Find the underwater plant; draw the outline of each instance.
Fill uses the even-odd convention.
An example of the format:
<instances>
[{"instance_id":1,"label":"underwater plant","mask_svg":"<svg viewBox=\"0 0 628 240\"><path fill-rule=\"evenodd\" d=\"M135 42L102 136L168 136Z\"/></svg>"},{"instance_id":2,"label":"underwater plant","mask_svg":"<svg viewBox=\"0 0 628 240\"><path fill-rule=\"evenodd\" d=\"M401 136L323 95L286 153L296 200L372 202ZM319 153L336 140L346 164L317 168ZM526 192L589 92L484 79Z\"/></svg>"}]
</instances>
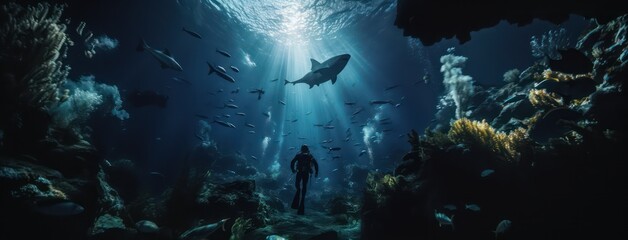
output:
<instances>
[{"instance_id":1,"label":"underwater plant","mask_svg":"<svg viewBox=\"0 0 628 240\"><path fill-rule=\"evenodd\" d=\"M454 55L451 53L440 57L440 61L442 65L440 70L443 74L443 83L446 89L447 93L453 100L456 106L456 120L464 117L468 102L471 97L474 93L473 78L470 76L462 74L462 67L464 67L465 63L468 59L467 57Z\"/></svg>"},{"instance_id":2,"label":"underwater plant","mask_svg":"<svg viewBox=\"0 0 628 240\"><path fill-rule=\"evenodd\" d=\"M454 121L448 134L449 138L455 143L459 144L460 143L465 144L473 148L477 148L487 150L494 153L499 154L508 161L513 161L518 159L519 155L519 149L525 138L527 138L527 130L522 128L518 128L507 134L506 133L497 131L484 120L480 121L474 121L464 118Z\"/></svg>"},{"instance_id":3,"label":"underwater plant","mask_svg":"<svg viewBox=\"0 0 628 240\"><path fill-rule=\"evenodd\" d=\"M229 239L230 240L240 240L244 239L245 234L248 229L252 228L252 226L251 219L247 219L240 217L241 218L237 218L231 228L231 235Z\"/></svg>"},{"instance_id":4,"label":"underwater plant","mask_svg":"<svg viewBox=\"0 0 628 240\"><path fill-rule=\"evenodd\" d=\"M564 105L563 100L561 97L554 93L549 93L544 89L531 89L528 95L528 98L531 104L536 107L547 108L552 108L559 107Z\"/></svg>"},{"instance_id":5,"label":"underwater plant","mask_svg":"<svg viewBox=\"0 0 628 240\"><path fill-rule=\"evenodd\" d=\"M556 60L561 58L558 50L563 50L568 48L569 44L569 40L567 36L565 28L562 28L558 30L551 30L539 37L532 35L530 43L532 54L534 57L541 58L547 56L552 59Z\"/></svg>"}]
</instances>

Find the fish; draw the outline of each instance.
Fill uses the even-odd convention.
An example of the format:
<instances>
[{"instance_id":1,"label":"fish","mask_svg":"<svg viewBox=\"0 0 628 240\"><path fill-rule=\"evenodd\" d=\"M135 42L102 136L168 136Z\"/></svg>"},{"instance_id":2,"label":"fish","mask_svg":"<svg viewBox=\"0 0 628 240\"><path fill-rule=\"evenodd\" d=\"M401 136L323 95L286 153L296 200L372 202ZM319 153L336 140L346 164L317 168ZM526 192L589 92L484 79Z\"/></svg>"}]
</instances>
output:
<instances>
[{"instance_id":1,"label":"fish","mask_svg":"<svg viewBox=\"0 0 628 240\"><path fill-rule=\"evenodd\" d=\"M435 209L435 217L439 225L439 227L441 227L445 225L448 225L452 227L452 230L454 227L453 220L454 216L453 214L451 218L446 215L443 213L438 213Z\"/></svg>"},{"instance_id":2,"label":"fish","mask_svg":"<svg viewBox=\"0 0 628 240\"><path fill-rule=\"evenodd\" d=\"M240 89L239 87L237 88L236 89L231 91L232 94L236 94L239 93Z\"/></svg>"},{"instance_id":3,"label":"fish","mask_svg":"<svg viewBox=\"0 0 628 240\"><path fill-rule=\"evenodd\" d=\"M238 112L238 113L235 114L241 116L246 116L246 113L242 112Z\"/></svg>"},{"instance_id":4,"label":"fish","mask_svg":"<svg viewBox=\"0 0 628 240\"><path fill-rule=\"evenodd\" d=\"M240 108L238 106L234 104L230 104L224 103L223 109L224 108L229 108L236 109Z\"/></svg>"},{"instance_id":5,"label":"fish","mask_svg":"<svg viewBox=\"0 0 628 240\"><path fill-rule=\"evenodd\" d=\"M323 140L322 143L324 144L333 142L333 139L329 139L327 140Z\"/></svg>"},{"instance_id":6,"label":"fish","mask_svg":"<svg viewBox=\"0 0 628 240\"><path fill-rule=\"evenodd\" d=\"M191 85L192 83L187 80L183 78L177 77L172 77L171 79L177 82L189 84Z\"/></svg>"},{"instance_id":7,"label":"fish","mask_svg":"<svg viewBox=\"0 0 628 240\"><path fill-rule=\"evenodd\" d=\"M264 112L261 114L269 118L271 117L270 112Z\"/></svg>"},{"instance_id":8,"label":"fish","mask_svg":"<svg viewBox=\"0 0 628 240\"><path fill-rule=\"evenodd\" d=\"M356 102L345 102L345 105L352 106L356 104Z\"/></svg>"},{"instance_id":9,"label":"fish","mask_svg":"<svg viewBox=\"0 0 628 240\"><path fill-rule=\"evenodd\" d=\"M482 177L486 177L494 173L495 171L492 169L486 169L482 171L480 175Z\"/></svg>"},{"instance_id":10,"label":"fish","mask_svg":"<svg viewBox=\"0 0 628 240\"><path fill-rule=\"evenodd\" d=\"M333 151L337 151L341 150L341 147L331 147L327 149L329 150L329 152Z\"/></svg>"},{"instance_id":11,"label":"fish","mask_svg":"<svg viewBox=\"0 0 628 240\"><path fill-rule=\"evenodd\" d=\"M213 122L218 123L218 124L229 128L234 128L235 130L236 126L229 122L227 122L219 120L213 120Z\"/></svg>"},{"instance_id":12,"label":"fish","mask_svg":"<svg viewBox=\"0 0 628 240\"><path fill-rule=\"evenodd\" d=\"M391 90L400 86L402 85L400 84L397 84L390 86L386 88L385 88L384 92L385 91Z\"/></svg>"},{"instance_id":13,"label":"fish","mask_svg":"<svg viewBox=\"0 0 628 240\"><path fill-rule=\"evenodd\" d=\"M253 134L257 133L253 130L248 131L249 134Z\"/></svg>"},{"instance_id":14,"label":"fish","mask_svg":"<svg viewBox=\"0 0 628 240\"><path fill-rule=\"evenodd\" d=\"M233 66L230 66L230 67L234 72L239 73L240 71L237 67Z\"/></svg>"},{"instance_id":15,"label":"fish","mask_svg":"<svg viewBox=\"0 0 628 240\"><path fill-rule=\"evenodd\" d=\"M199 34L193 31L189 30L184 27L183 26L182 30L192 36L199 39L202 39L202 36Z\"/></svg>"},{"instance_id":16,"label":"fish","mask_svg":"<svg viewBox=\"0 0 628 240\"><path fill-rule=\"evenodd\" d=\"M136 50L140 52L147 51L159 62L162 69L170 68L171 69L178 71L183 71L182 67L181 66L171 55L168 49L162 50L164 51L157 50L149 46L144 40L145 39L141 39L140 42L137 47Z\"/></svg>"},{"instance_id":17,"label":"fish","mask_svg":"<svg viewBox=\"0 0 628 240\"><path fill-rule=\"evenodd\" d=\"M495 233L495 238L498 239L503 239L504 236L511 230L512 226L512 222L509 220L504 220L500 221L493 232Z\"/></svg>"},{"instance_id":18,"label":"fish","mask_svg":"<svg viewBox=\"0 0 628 240\"><path fill-rule=\"evenodd\" d=\"M398 103L394 105L395 108L399 108L397 107L401 106L401 103Z\"/></svg>"},{"instance_id":19,"label":"fish","mask_svg":"<svg viewBox=\"0 0 628 240\"><path fill-rule=\"evenodd\" d=\"M275 82L279 80L278 78L271 80L271 82Z\"/></svg>"},{"instance_id":20,"label":"fish","mask_svg":"<svg viewBox=\"0 0 628 240\"><path fill-rule=\"evenodd\" d=\"M339 170L340 169L336 168L331 171L334 172L335 172Z\"/></svg>"},{"instance_id":21,"label":"fish","mask_svg":"<svg viewBox=\"0 0 628 240\"><path fill-rule=\"evenodd\" d=\"M229 219L223 219L219 221L218 222L206 225L205 225L190 229L181 234L178 238L178 240L193 240L205 238L215 232L218 228L222 227L224 232L224 226L226 222Z\"/></svg>"},{"instance_id":22,"label":"fish","mask_svg":"<svg viewBox=\"0 0 628 240\"><path fill-rule=\"evenodd\" d=\"M231 57L231 55L227 52L223 50L217 49L216 48L216 52L226 57Z\"/></svg>"},{"instance_id":23,"label":"fish","mask_svg":"<svg viewBox=\"0 0 628 240\"><path fill-rule=\"evenodd\" d=\"M475 212L479 212L481 209L478 205L474 204L465 204L465 209L467 209Z\"/></svg>"},{"instance_id":24,"label":"fish","mask_svg":"<svg viewBox=\"0 0 628 240\"><path fill-rule=\"evenodd\" d=\"M336 127L332 125L326 125L322 127L325 129L333 129Z\"/></svg>"},{"instance_id":25,"label":"fish","mask_svg":"<svg viewBox=\"0 0 628 240\"><path fill-rule=\"evenodd\" d=\"M343 54L331 58L321 63L314 59L310 59L311 63L311 71L309 72L300 79L291 82L287 80L284 81L284 86L290 83L294 85L298 83L304 83L308 85L310 89L315 86L317 86L330 80L334 85L337 80L337 76L346 66L348 62L351 57L349 54Z\"/></svg>"},{"instance_id":26,"label":"fish","mask_svg":"<svg viewBox=\"0 0 628 240\"><path fill-rule=\"evenodd\" d=\"M222 116L226 118L230 118L232 116L229 114L223 114Z\"/></svg>"},{"instance_id":27,"label":"fish","mask_svg":"<svg viewBox=\"0 0 628 240\"><path fill-rule=\"evenodd\" d=\"M254 128L256 127L252 124L248 123L245 124L247 127Z\"/></svg>"},{"instance_id":28,"label":"fish","mask_svg":"<svg viewBox=\"0 0 628 240\"><path fill-rule=\"evenodd\" d=\"M208 75L209 75L215 72L218 76L232 83L234 83L236 82L234 78L223 72L219 70L216 70L216 68L208 62L207 63L209 70Z\"/></svg>"},{"instance_id":29,"label":"fish","mask_svg":"<svg viewBox=\"0 0 628 240\"><path fill-rule=\"evenodd\" d=\"M371 100L370 103L372 105L378 105L387 104L391 104L394 102L391 100Z\"/></svg>"},{"instance_id":30,"label":"fish","mask_svg":"<svg viewBox=\"0 0 628 240\"><path fill-rule=\"evenodd\" d=\"M361 150L358 156L360 157L364 155L364 154L368 152L365 150Z\"/></svg>"},{"instance_id":31,"label":"fish","mask_svg":"<svg viewBox=\"0 0 628 240\"><path fill-rule=\"evenodd\" d=\"M237 173L235 171L231 170L226 170L228 173L236 175L235 174Z\"/></svg>"},{"instance_id":32,"label":"fish","mask_svg":"<svg viewBox=\"0 0 628 240\"><path fill-rule=\"evenodd\" d=\"M279 103L283 105L287 105L286 104L283 100L278 100Z\"/></svg>"},{"instance_id":33,"label":"fish","mask_svg":"<svg viewBox=\"0 0 628 240\"><path fill-rule=\"evenodd\" d=\"M258 95L258 100L260 100L262 96L265 92L263 89L252 89L254 90L250 90L249 93L257 93Z\"/></svg>"},{"instance_id":34,"label":"fish","mask_svg":"<svg viewBox=\"0 0 628 240\"><path fill-rule=\"evenodd\" d=\"M259 159L255 156L251 155L250 157L255 160L257 160Z\"/></svg>"},{"instance_id":35,"label":"fish","mask_svg":"<svg viewBox=\"0 0 628 240\"><path fill-rule=\"evenodd\" d=\"M298 121L298 119L295 119L291 120L292 123L294 123Z\"/></svg>"},{"instance_id":36,"label":"fish","mask_svg":"<svg viewBox=\"0 0 628 240\"><path fill-rule=\"evenodd\" d=\"M289 147L288 150L296 150L296 147Z\"/></svg>"},{"instance_id":37,"label":"fish","mask_svg":"<svg viewBox=\"0 0 628 240\"><path fill-rule=\"evenodd\" d=\"M217 64L216 69L222 71L220 72L226 73L226 69L223 67L219 65L218 66Z\"/></svg>"},{"instance_id":38,"label":"fish","mask_svg":"<svg viewBox=\"0 0 628 240\"><path fill-rule=\"evenodd\" d=\"M276 235L270 235L266 236L265 240L287 240L286 238Z\"/></svg>"},{"instance_id":39,"label":"fish","mask_svg":"<svg viewBox=\"0 0 628 240\"><path fill-rule=\"evenodd\" d=\"M554 60L549 57L548 64L551 70L571 74L582 74L591 73L593 69L593 63L588 57L578 50L574 48L570 48L565 50L557 50L562 57L558 60Z\"/></svg>"},{"instance_id":40,"label":"fish","mask_svg":"<svg viewBox=\"0 0 628 240\"><path fill-rule=\"evenodd\" d=\"M333 155L332 160L335 159L339 159L342 157L340 156L334 156Z\"/></svg>"},{"instance_id":41,"label":"fish","mask_svg":"<svg viewBox=\"0 0 628 240\"><path fill-rule=\"evenodd\" d=\"M353 115L351 116L354 116L362 112L363 110L363 108L359 108L351 114Z\"/></svg>"}]
</instances>

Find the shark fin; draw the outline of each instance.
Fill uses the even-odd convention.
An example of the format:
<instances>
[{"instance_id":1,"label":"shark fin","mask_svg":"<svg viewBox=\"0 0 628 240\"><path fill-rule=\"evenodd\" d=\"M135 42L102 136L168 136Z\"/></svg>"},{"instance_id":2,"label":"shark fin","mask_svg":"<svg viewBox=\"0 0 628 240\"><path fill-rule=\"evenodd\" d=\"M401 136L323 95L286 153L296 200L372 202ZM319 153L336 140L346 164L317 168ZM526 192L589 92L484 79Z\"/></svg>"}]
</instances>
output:
<instances>
[{"instance_id":1,"label":"shark fin","mask_svg":"<svg viewBox=\"0 0 628 240\"><path fill-rule=\"evenodd\" d=\"M311 61L311 65L312 65L311 69L313 70L317 68L322 64L314 59L310 59Z\"/></svg>"},{"instance_id":2,"label":"shark fin","mask_svg":"<svg viewBox=\"0 0 628 240\"><path fill-rule=\"evenodd\" d=\"M209 70L208 75L213 74L211 73L215 72L215 70L213 66L208 61L207 64L209 68Z\"/></svg>"},{"instance_id":3,"label":"shark fin","mask_svg":"<svg viewBox=\"0 0 628 240\"><path fill-rule=\"evenodd\" d=\"M309 84L309 87L310 89L313 88L314 85L313 84Z\"/></svg>"},{"instance_id":4,"label":"shark fin","mask_svg":"<svg viewBox=\"0 0 628 240\"><path fill-rule=\"evenodd\" d=\"M168 56L171 56L171 54L167 48L165 49L164 49L163 53Z\"/></svg>"},{"instance_id":5,"label":"shark fin","mask_svg":"<svg viewBox=\"0 0 628 240\"><path fill-rule=\"evenodd\" d=\"M337 80L337 75L331 78L332 85L333 83L334 85Z\"/></svg>"}]
</instances>

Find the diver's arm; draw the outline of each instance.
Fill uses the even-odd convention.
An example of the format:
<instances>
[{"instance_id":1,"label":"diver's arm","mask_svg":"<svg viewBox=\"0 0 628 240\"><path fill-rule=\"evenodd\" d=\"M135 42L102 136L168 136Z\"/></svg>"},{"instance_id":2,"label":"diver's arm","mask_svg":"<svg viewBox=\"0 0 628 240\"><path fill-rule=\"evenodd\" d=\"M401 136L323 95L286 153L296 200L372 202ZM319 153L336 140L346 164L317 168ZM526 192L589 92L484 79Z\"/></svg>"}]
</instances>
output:
<instances>
[{"instance_id":1,"label":"diver's arm","mask_svg":"<svg viewBox=\"0 0 628 240\"><path fill-rule=\"evenodd\" d=\"M318 169L318 164L315 158L312 157L312 162L314 166L315 170L315 177L319 176L318 175L319 167Z\"/></svg>"},{"instance_id":2,"label":"diver's arm","mask_svg":"<svg viewBox=\"0 0 628 240\"><path fill-rule=\"evenodd\" d=\"M298 155L295 155L295 156L291 162L290 167L292 172L294 173L295 171L294 166L296 162L297 158Z\"/></svg>"}]
</instances>

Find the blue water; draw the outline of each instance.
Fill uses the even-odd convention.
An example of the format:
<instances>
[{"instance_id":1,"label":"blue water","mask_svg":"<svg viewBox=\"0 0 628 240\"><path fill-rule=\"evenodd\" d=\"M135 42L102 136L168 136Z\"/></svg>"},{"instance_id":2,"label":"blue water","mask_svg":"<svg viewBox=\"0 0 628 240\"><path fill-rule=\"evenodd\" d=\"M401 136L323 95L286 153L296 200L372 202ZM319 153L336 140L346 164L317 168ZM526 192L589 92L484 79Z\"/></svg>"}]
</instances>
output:
<instances>
[{"instance_id":1,"label":"blue water","mask_svg":"<svg viewBox=\"0 0 628 240\"><path fill-rule=\"evenodd\" d=\"M118 86L123 96L137 89L156 91L169 97L167 108L147 107L137 108L124 104L131 117L123 121L107 116L95 116L91 119L92 135L95 144L108 159L129 158L147 171L163 172L169 182L176 177L174 170L187 154L200 146L201 142L196 136L203 120L211 125L210 140L224 154L242 153L261 172L289 172L288 164L301 144L309 145L321 168L321 176L342 182L342 176L332 175L331 171L354 163L371 169L392 170L409 147L405 134L412 129L422 132L434 117L439 97L444 93L439 58L447 53L448 48L454 47L456 54L469 57L464 73L473 77L477 84L489 86L502 83L502 73L514 68L525 69L535 61L530 52L530 37L563 27L575 38L585 25L585 20L574 16L561 27L540 20L521 28L504 22L497 26L472 33L472 40L462 46L455 40L446 40L426 48L419 41L403 36L403 32L394 26L395 0L335 1L317 0L261 1L142 0L138 1L87 3L71 3L66 11L72 20L71 30L82 20L95 36L106 35L119 43L115 49L98 52L90 59L84 57L80 36L70 35L79 47L73 47L66 62L72 67L70 78L76 79L84 75L94 75L96 81ZM309 89L306 84L284 85L283 80L296 81L311 69L310 58L322 61L340 54L351 54L351 58L335 84L328 82ZM156 60L147 53L134 51L141 38L156 49L168 49L183 68L183 72L160 68ZM223 66L237 83L230 83L214 74L208 75L207 62ZM229 114L230 118L219 118L235 125L235 130L210 122L215 115ZM393 104L377 106L368 104L372 100L392 100ZM204 39L197 39L182 31L182 27L199 33ZM260 100L248 90L263 88L265 93ZM192 81L192 86L175 82L171 77L180 77ZM239 109L218 109L231 100ZM328 147L342 147L341 151L331 153L321 145ZM217 53L218 48L233 55L229 58ZM325 129L314 125L327 123L335 128ZM231 72L230 65L240 68L240 73ZM382 125L379 120L389 118L390 124ZM244 123L256 125L255 129L247 128ZM352 118L358 107L364 110ZM210 120L199 118L196 114L208 116ZM425 75L429 75L429 83L422 81ZM345 142L348 130L352 136ZM344 102L356 102L353 107ZM358 156L363 149L368 153ZM321 144L330 139L334 142ZM239 88L239 93L230 93Z\"/></svg>"}]
</instances>

